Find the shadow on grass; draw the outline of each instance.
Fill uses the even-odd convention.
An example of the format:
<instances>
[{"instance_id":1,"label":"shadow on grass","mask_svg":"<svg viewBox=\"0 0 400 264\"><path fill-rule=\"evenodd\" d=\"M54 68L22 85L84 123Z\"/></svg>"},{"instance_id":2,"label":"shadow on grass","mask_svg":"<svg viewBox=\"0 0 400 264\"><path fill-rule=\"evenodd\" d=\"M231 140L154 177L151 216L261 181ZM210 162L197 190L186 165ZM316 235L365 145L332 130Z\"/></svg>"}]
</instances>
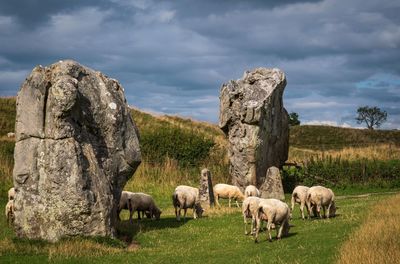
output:
<instances>
[{"instance_id":1,"label":"shadow on grass","mask_svg":"<svg viewBox=\"0 0 400 264\"><path fill-rule=\"evenodd\" d=\"M132 223L128 220L123 220L117 224L117 237L121 240L127 243L131 243L139 232L142 233L148 232L154 230L158 230L168 228L178 228L193 220L193 218L187 218L184 222L183 218L178 222L175 217L164 217L166 218L161 217L159 220L141 219L140 222L134 218Z\"/></svg>"}]
</instances>

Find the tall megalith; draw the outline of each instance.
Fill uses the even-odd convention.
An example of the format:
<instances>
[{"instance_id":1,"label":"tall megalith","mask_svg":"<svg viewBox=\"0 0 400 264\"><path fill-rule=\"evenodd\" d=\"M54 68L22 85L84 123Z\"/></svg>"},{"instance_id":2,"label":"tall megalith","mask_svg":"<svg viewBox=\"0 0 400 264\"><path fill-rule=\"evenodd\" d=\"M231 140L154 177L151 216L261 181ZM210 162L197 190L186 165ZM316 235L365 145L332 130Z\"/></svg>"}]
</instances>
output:
<instances>
[{"instance_id":1,"label":"tall megalith","mask_svg":"<svg viewBox=\"0 0 400 264\"><path fill-rule=\"evenodd\" d=\"M289 138L288 115L283 106L283 102L282 98L286 82L285 74L279 69L256 68L255 70L245 72L243 78L236 81L231 81L222 85L220 93L220 107L219 126L227 136L229 143L228 151L230 167L230 173L232 177L232 182L243 190L247 185L251 184L260 187L267 179L267 168L274 166L280 168L288 158L288 142ZM262 193L261 196L267 196Z\"/></svg>"},{"instance_id":2,"label":"tall megalith","mask_svg":"<svg viewBox=\"0 0 400 264\"><path fill-rule=\"evenodd\" d=\"M35 67L22 85L17 97L16 140L14 156L15 162L13 176L16 193L14 204L15 208L15 217L14 226L17 236L35 239L44 239L50 241L56 241L65 236L114 236L117 216L117 207L121 192L125 184L132 176L141 161L141 156L138 138L138 131L130 115L123 89L119 82L74 61L68 60L59 62L46 67L39 66Z\"/></svg>"}]
</instances>

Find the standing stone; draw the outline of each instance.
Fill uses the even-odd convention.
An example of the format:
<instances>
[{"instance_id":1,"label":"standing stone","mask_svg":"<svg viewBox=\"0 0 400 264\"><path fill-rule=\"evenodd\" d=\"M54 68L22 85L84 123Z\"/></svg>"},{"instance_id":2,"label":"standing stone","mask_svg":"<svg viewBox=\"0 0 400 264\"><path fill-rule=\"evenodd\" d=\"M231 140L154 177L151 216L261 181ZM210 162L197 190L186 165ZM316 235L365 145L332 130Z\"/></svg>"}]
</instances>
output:
<instances>
[{"instance_id":1,"label":"standing stone","mask_svg":"<svg viewBox=\"0 0 400 264\"><path fill-rule=\"evenodd\" d=\"M229 144L228 151L230 166L230 172L233 184L244 190L246 186L251 184L259 187L264 183L267 169L272 166L281 167L287 159L288 155L288 142L289 138L288 115L283 106L282 96L286 85L286 79L284 73L278 69L258 68L252 71L246 71L242 79L230 82L222 85L220 95L220 108L219 125L228 138Z\"/></svg>"},{"instance_id":2,"label":"standing stone","mask_svg":"<svg viewBox=\"0 0 400 264\"><path fill-rule=\"evenodd\" d=\"M62 237L79 235L90 236L114 236L117 216L117 207L123 187L132 176L141 161L137 129L130 115L122 87L119 82L70 60L58 62L47 67L37 66L23 83L18 95L17 102L15 160L13 175L16 194L14 203L15 209L14 227L18 237L56 241Z\"/></svg>"},{"instance_id":3,"label":"standing stone","mask_svg":"<svg viewBox=\"0 0 400 264\"><path fill-rule=\"evenodd\" d=\"M210 172L208 169L204 168L201 172L200 183L199 194L200 198L200 202L203 208L209 208L209 207L214 205L214 198L212 181Z\"/></svg>"},{"instance_id":4,"label":"standing stone","mask_svg":"<svg viewBox=\"0 0 400 264\"><path fill-rule=\"evenodd\" d=\"M268 169L264 183L260 186L261 198L273 198L281 200L285 199L283 187L279 169L278 168L273 166Z\"/></svg>"}]
</instances>

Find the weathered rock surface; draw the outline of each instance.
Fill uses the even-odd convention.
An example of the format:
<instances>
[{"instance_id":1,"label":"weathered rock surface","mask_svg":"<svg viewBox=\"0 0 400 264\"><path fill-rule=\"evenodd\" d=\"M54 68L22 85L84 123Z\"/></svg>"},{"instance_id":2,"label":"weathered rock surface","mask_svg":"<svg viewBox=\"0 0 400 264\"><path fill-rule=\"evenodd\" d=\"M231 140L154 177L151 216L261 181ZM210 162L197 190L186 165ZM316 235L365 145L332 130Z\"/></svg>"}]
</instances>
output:
<instances>
[{"instance_id":1,"label":"weathered rock surface","mask_svg":"<svg viewBox=\"0 0 400 264\"><path fill-rule=\"evenodd\" d=\"M137 129L131 118L122 87L117 81L72 61L59 62L46 67L36 66L22 85L17 98L15 162L13 174L16 191L14 227L17 235L23 237L56 241L62 237L79 235L98 236L114 236L117 216L117 207L122 189L127 181L133 174L141 161Z\"/></svg>"},{"instance_id":2,"label":"weathered rock surface","mask_svg":"<svg viewBox=\"0 0 400 264\"><path fill-rule=\"evenodd\" d=\"M265 180L260 187L261 197L262 198L273 198L281 200L285 199L283 187L279 169L277 167L271 166L273 167L268 168Z\"/></svg>"},{"instance_id":3,"label":"weathered rock surface","mask_svg":"<svg viewBox=\"0 0 400 264\"><path fill-rule=\"evenodd\" d=\"M220 94L220 109L219 126L224 131L228 138L229 142L229 149L230 172L233 184L240 187L243 191L246 186L250 184L260 187L266 179L266 173L268 168L272 166L281 167L288 157L288 141L289 137L288 116L287 111L284 109L282 97L286 83L286 79L284 73L278 69L258 68L252 71L246 71L242 79L223 84Z\"/></svg>"},{"instance_id":4,"label":"weathered rock surface","mask_svg":"<svg viewBox=\"0 0 400 264\"><path fill-rule=\"evenodd\" d=\"M204 168L201 172L200 182L199 195L199 199L201 204L203 208L208 208L214 205L215 204L213 190L213 186L211 176L211 172L206 168Z\"/></svg>"}]
</instances>

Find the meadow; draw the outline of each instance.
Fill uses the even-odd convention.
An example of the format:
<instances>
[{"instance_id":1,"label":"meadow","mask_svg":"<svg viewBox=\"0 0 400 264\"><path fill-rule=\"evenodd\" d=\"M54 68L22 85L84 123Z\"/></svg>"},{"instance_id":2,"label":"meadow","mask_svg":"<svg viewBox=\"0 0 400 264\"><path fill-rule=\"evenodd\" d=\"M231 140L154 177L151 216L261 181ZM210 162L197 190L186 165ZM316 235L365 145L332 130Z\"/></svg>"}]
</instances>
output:
<instances>
[{"instance_id":1,"label":"meadow","mask_svg":"<svg viewBox=\"0 0 400 264\"><path fill-rule=\"evenodd\" d=\"M396 197L387 192L398 192L400 187L400 131L373 131L315 126L297 126L290 129L289 161L299 166L285 166L282 174L287 201L294 186L298 184L320 184L331 187L338 196L338 216L332 219L314 219L307 221L299 220L299 212L296 206L289 237L269 243L265 235L261 235L261 243L255 244L250 236L245 236L240 209L232 208L212 208L207 211L204 218L193 221L191 210L187 222L176 222L170 197L176 185L183 184L198 186L201 169L205 167L210 169L214 183L230 182L226 149L227 143L223 134L216 125L170 116L155 116L133 109L132 115L140 131L143 160L135 174L124 188L130 191L141 191L151 194L163 211L160 222L144 219L140 225L135 220L133 226L128 221L127 211L122 213L123 220L118 228L118 239L104 238L71 238L52 244L41 241L31 241L15 238L4 217L0 218L0 263L31 262L82 263L86 262L107 263L116 261L126 263L223 263L228 261L234 263L332 263L339 260L346 264L345 256L353 249L345 249L347 244L362 245L363 233L371 234L371 230L362 231L379 213L380 208ZM0 204L4 209L6 201L6 192L12 185L13 152L14 140L6 137L7 132L13 131L15 119L15 98L1 98L0 103ZM398 229L392 230L378 223L378 227L400 235ZM399 242L386 237L385 241L391 245ZM388 216L394 219L393 225L399 222L387 211ZM359 237L359 242L347 242ZM373 192L373 195L357 195ZM373 236L380 236L377 231Z\"/></svg>"}]
</instances>

